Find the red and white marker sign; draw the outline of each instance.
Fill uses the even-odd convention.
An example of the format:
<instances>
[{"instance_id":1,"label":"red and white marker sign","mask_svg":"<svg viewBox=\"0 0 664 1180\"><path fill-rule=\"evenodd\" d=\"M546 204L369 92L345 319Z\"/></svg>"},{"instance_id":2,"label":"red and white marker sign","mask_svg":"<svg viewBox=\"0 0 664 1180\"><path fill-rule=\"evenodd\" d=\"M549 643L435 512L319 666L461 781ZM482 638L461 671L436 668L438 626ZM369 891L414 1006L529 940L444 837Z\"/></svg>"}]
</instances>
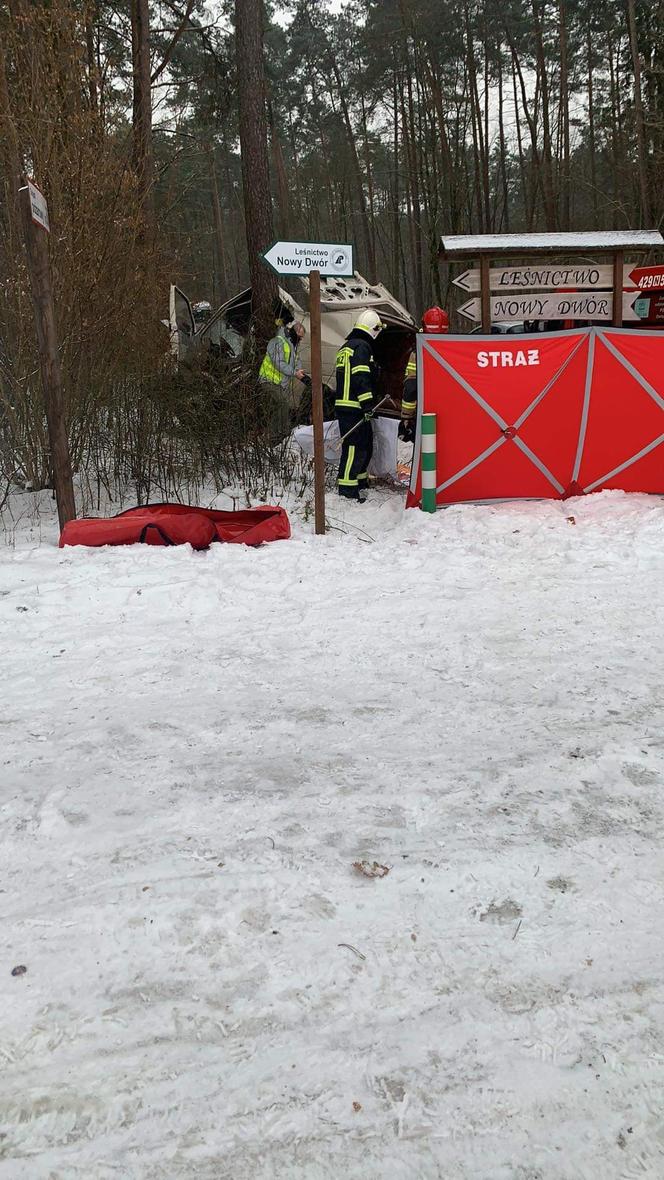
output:
<instances>
[{"instance_id":1,"label":"red and white marker sign","mask_svg":"<svg viewBox=\"0 0 664 1180\"><path fill-rule=\"evenodd\" d=\"M47 202L45 197L33 182L28 180L27 185L30 198L31 218L34 223L40 225L48 232L50 232L50 226Z\"/></svg>"},{"instance_id":2,"label":"red and white marker sign","mask_svg":"<svg viewBox=\"0 0 664 1180\"><path fill-rule=\"evenodd\" d=\"M664 266L635 267L631 270L629 276L630 281L640 290L664 290Z\"/></svg>"}]
</instances>

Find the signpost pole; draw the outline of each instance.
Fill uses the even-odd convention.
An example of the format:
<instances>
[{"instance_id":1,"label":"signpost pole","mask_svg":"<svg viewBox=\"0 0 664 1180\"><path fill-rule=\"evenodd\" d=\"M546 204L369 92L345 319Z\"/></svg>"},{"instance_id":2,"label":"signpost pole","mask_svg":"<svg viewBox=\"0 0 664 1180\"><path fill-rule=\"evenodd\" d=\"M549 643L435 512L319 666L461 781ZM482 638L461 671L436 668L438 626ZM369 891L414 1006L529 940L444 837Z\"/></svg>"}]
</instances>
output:
<instances>
[{"instance_id":1,"label":"signpost pole","mask_svg":"<svg viewBox=\"0 0 664 1180\"><path fill-rule=\"evenodd\" d=\"M21 213L34 311L53 477L60 528L76 517L76 512L68 438L65 419L63 391L58 349L54 305L51 288L47 232L43 222L37 225L33 219L30 191L26 181L19 191Z\"/></svg>"},{"instance_id":2,"label":"signpost pole","mask_svg":"<svg viewBox=\"0 0 664 1180\"><path fill-rule=\"evenodd\" d=\"M320 283L320 271L312 270L309 277L310 308L311 353L312 411L314 452L315 534L325 535L325 471L324 448L322 380Z\"/></svg>"},{"instance_id":3,"label":"signpost pole","mask_svg":"<svg viewBox=\"0 0 664 1180\"><path fill-rule=\"evenodd\" d=\"M613 259L613 327L621 327L623 320L623 300L622 296L623 288L623 270L624 252L619 250L615 252Z\"/></svg>"},{"instance_id":4,"label":"signpost pole","mask_svg":"<svg viewBox=\"0 0 664 1180\"><path fill-rule=\"evenodd\" d=\"M481 313L483 333L490 333L491 327L491 295L490 272L490 261L488 257L483 255L480 260Z\"/></svg>"},{"instance_id":5,"label":"signpost pole","mask_svg":"<svg viewBox=\"0 0 664 1180\"><path fill-rule=\"evenodd\" d=\"M345 243L295 242L277 241L263 255L264 261L279 275L292 275L309 278L309 313L310 317L312 412L314 453L314 480L315 534L325 535L325 475L321 344L321 276L342 278L353 276L353 245Z\"/></svg>"}]
</instances>

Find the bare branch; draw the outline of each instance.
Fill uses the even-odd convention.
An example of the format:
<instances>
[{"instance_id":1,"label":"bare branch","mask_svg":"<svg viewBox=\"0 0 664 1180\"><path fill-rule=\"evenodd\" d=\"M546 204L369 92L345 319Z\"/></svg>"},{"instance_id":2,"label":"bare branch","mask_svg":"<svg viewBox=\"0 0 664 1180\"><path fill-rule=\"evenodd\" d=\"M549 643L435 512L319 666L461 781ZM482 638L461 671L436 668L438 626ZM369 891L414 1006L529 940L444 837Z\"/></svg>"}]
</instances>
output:
<instances>
[{"instance_id":1,"label":"bare branch","mask_svg":"<svg viewBox=\"0 0 664 1180\"><path fill-rule=\"evenodd\" d=\"M160 64L152 74L151 80L152 84L158 79L168 64L171 58L177 44L190 21L190 17L194 4L195 0L187 0L187 4L186 8L167 48Z\"/></svg>"}]
</instances>

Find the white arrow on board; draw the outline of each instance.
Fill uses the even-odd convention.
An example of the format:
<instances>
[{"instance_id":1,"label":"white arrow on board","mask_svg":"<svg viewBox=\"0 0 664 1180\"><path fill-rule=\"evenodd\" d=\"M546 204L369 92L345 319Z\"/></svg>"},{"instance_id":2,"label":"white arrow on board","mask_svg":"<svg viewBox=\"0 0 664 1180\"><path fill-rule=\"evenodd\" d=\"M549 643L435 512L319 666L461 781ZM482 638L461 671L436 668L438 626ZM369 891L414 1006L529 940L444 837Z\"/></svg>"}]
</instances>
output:
<instances>
[{"instance_id":1,"label":"white arrow on board","mask_svg":"<svg viewBox=\"0 0 664 1180\"><path fill-rule=\"evenodd\" d=\"M613 266L608 264L562 266L546 264L538 266L491 268L489 273L490 289L495 292L511 291L518 292L542 290L613 290ZM475 268L467 270L453 280L453 284L468 292L477 292L481 291L480 270ZM627 289L638 286L633 277L636 272L632 263L623 266L623 288Z\"/></svg>"},{"instance_id":2,"label":"white arrow on board","mask_svg":"<svg viewBox=\"0 0 664 1180\"><path fill-rule=\"evenodd\" d=\"M457 277L453 279L453 284L465 291L471 292L481 290L480 277L480 273L479 269L468 269Z\"/></svg>"},{"instance_id":3,"label":"white arrow on board","mask_svg":"<svg viewBox=\"0 0 664 1180\"><path fill-rule=\"evenodd\" d=\"M333 275L339 277L353 275L353 247L349 244L277 241L263 255L264 261L279 275L306 275L317 269L323 275Z\"/></svg>"},{"instance_id":4,"label":"white arrow on board","mask_svg":"<svg viewBox=\"0 0 664 1180\"><path fill-rule=\"evenodd\" d=\"M611 292L550 293L524 294L511 293L503 296L491 296L491 322L496 323L528 320L539 321L563 320L590 321L611 321L613 314L613 297ZM458 309L460 315L474 322L481 322L481 300L474 297ZM642 318L635 309L636 292L623 293L623 320L630 322L637 321Z\"/></svg>"}]
</instances>

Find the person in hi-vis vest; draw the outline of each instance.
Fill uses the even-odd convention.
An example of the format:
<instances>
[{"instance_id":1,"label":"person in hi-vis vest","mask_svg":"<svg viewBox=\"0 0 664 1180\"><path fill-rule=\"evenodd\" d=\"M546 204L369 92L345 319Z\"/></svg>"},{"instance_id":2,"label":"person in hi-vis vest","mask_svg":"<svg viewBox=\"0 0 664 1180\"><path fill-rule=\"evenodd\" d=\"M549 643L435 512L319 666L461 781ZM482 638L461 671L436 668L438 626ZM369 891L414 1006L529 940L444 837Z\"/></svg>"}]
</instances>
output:
<instances>
[{"instance_id":1,"label":"person in hi-vis vest","mask_svg":"<svg viewBox=\"0 0 664 1180\"><path fill-rule=\"evenodd\" d=\"M270 435L273 442L280 442L290 433L293 424L291 420L294 409L293 377L303 381L306 375L304 370L299 364L297 354L298 347L305 334L303 323L295 322L290 326L280 325L276 334L268 343L266 353L259 371L259 382L270 401L269 409Z\"/></svg>"}]
</instances>

